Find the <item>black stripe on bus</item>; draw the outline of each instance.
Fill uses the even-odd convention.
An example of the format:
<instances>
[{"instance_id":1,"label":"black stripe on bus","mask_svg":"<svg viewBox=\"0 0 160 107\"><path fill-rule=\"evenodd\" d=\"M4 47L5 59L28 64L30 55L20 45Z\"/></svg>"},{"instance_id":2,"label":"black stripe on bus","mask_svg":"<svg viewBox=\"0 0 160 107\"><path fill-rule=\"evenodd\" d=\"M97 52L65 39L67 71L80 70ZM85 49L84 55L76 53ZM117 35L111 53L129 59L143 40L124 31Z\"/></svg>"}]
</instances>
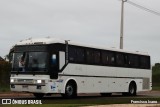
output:
<instances>
[{"instance_id":1,"label":"black stripe on bus","mask_svg":"<svg viewBox=\"0 0 160 107\"><path fill-rule=\"evenodd\" d=\"M57 74L60 76L67 76L80 77L93 77L106 78L124 78L137 79L143 79L143 77L124 77L110 76L100 76L86 75L78 75L64 74Z\"/></svg>"}]
</instances>

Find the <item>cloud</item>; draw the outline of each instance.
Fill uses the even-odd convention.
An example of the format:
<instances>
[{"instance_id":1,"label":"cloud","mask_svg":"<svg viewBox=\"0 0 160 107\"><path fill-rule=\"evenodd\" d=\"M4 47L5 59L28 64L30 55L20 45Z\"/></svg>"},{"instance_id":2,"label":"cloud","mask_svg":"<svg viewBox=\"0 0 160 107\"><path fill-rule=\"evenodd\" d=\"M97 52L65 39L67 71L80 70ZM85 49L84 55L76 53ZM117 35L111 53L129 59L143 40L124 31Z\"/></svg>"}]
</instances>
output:
<instances>
[{"instance_id":1,"label":"cloud","mask_svg":"<svg viewBox=\"0 0 160 107\"><path fill-rule=\"evenodd\" d=\"M121 2L118 0L44 0L1 0L0 7L0 37L1 43L0 48L1 50L0 55L3 56L7 54L10 47L20 40L32 37L32 38L45 37L49 36L58 38L67 39L83 42L96 45L102 45L108 47L115 47L119 48L120 18ZM160 62L159 57L160 51L158 46L160 45L159 41L160 37L160 32L159 30L160 26L160 22L159 17L139 9L126 3L125 5L124 36L124 48L128 50L147 50L154 58L154 62ZM160 2L159 0L142 0L136 0L132 1L158 11L160 8L159 6Z\"/></svg>"}]
</instances>

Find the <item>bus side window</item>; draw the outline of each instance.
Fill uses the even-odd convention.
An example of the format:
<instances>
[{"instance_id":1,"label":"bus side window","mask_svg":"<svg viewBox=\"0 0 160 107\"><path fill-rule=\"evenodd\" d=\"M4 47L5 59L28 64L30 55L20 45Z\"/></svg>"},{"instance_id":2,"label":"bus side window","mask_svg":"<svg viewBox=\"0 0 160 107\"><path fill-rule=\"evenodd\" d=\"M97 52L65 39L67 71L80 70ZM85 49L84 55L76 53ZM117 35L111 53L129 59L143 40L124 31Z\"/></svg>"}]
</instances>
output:
<instances>
[{"instance_id":1,"label":"bus side window","mask_svg":"<svg viewBox=\"0 0 160 107\"><path fill-rule=\"evenodd\" d=\"M100 51L94 51L94 59L95 57L94 62L95 64L100 65Z\"/></svg>"},{"instance_id":2,"label":"bus side window","mask_svg":"<svg viewBox=\"0 0 160 107\"><path fill-rule=\"evenodd\" d=\"M125 61L123 53L117 53L116 56L116 62L117 66L121 66L120 67L122 66L123 67L125 62L123 61Z\"/></svg>"},{"instance_id":3,"label":"bus side window","mask_svg":"<svg viewBox=\"0 0 160 107\"><path fill-rule=\"evenodd\" d=\"M134 68L139 68L139 59L138 55L130 54L128 58L129 62L129 67Z\"/></svg>"},{"instance_id":4,"label":"bus side window","mask_svg":"<svg viewBox=\"0 0 160 107\"><path fill-rule=\"evenodd\" d=\"M150 57L145 56L141 56L140 59L140 64L142 69L150 69Z\"/></svg>"},{"instance_id":5,"label":"bus side window","mask_svg":"<svg viewBox=\"0 0 160 107\"><path fill-rule=\"evenodd\" d=\"M107 65L112 66L115 64L115 57L113 52L107 51L103 51L102 54L102 61L103 65Z\"/></svg>"}]
</instances>

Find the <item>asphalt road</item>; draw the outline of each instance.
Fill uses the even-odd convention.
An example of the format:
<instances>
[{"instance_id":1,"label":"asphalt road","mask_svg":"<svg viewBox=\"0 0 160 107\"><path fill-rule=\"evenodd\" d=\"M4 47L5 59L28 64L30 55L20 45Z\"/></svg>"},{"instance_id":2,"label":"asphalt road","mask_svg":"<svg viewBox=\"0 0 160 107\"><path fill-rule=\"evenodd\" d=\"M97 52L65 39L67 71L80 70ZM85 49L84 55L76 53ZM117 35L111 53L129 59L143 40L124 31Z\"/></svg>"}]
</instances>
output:
<instances>
[{"instance_id":1,"label":"asphalt road","mask_svg":"<svg viewBox=\"0 0 160 107\"><path fill-rule=\"evenodd\" d=\"M9 99L26 100L42 100L42 103L45 104L109 104L118 103L116 104L123 103L131 103L131 100L136 100L140 101L140 100L144 101L148 100L153 101L158 101L156 102L160 103L160 91L150 91L148 92L141 92L136 95L138 96L122 96L121 94L113 93L113 95L109 97L103 97L99 95L101 94L79 94L77 98L71 99L66 99L62 97L58 94L54 94L51 96L45 96L44 98L40 99L35 99L33 95L32 94L24 93L12 93L14 92L6 93L0 93L0 99Z\"/></svg>"}]
</instances>

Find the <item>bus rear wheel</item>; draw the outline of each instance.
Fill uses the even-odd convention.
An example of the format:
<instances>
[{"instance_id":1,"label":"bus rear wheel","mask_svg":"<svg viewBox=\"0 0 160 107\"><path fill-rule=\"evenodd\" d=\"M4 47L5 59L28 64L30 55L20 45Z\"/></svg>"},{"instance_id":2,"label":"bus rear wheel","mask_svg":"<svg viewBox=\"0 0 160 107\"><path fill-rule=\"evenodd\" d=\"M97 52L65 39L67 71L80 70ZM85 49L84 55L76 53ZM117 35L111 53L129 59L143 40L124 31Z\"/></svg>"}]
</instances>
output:
<instances>
[{"instance_id":1,"label":"bus rear wheel","mask_svg":"<svg viewBox=\"0 0 160 107\"><path fill-rule=\"evenodd\" d=\"M65 93L61 95L65 98L73 98L77 96L77 90L76 92L77 88L76 90L76 84L72 82L71 82L67 83L67 84L65 88Z\"/></svg>"},{"instance_id":2,"label":"bus rear wheel","mask_svg":"<svg viewBox=\"0 0 160 107\"><path fill-rule=\"evenodd\" d=\"M129 90L128 94L131 96L136 96L137 92L135 91L137 91L136 84L135 82L131 82L129 86Z\"/></svg>"},{"instance_id":3,"label":"bus rear wheel","mask_svg":"<svg viewBox=\"0 0 160 107\"><path fill-rule=\"evenodd\" d=\"M129 85L128 92L126 93L127 92L121 94L124 96L136 96L137 92L137 87L135 82L131 82Z\"/></svg>"}]
</instances>

